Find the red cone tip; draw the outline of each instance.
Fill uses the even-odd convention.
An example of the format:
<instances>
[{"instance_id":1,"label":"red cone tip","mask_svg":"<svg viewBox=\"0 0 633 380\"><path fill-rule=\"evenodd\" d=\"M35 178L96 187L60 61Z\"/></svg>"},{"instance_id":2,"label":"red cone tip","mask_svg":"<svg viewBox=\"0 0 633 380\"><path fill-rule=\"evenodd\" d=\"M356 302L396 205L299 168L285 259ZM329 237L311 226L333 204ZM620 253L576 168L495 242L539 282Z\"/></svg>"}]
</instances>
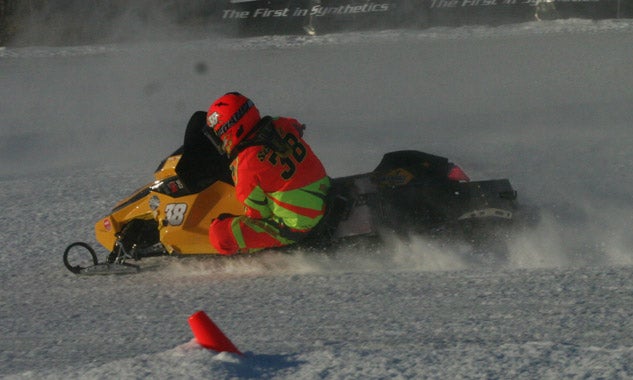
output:
<instances>
[{"instance_id":1,"label":"red cone tip","mask_svg":"<svg viewBox=\"0 0 633 380\"><path fill-rule=\"evenodd\" d=\"M220 352L228 352L243 355L237 348L224 334L207 315L204 311L198 311L189 317L189 323L195 338L200 345L208 349Z\"/></svg>"}]
</instances>

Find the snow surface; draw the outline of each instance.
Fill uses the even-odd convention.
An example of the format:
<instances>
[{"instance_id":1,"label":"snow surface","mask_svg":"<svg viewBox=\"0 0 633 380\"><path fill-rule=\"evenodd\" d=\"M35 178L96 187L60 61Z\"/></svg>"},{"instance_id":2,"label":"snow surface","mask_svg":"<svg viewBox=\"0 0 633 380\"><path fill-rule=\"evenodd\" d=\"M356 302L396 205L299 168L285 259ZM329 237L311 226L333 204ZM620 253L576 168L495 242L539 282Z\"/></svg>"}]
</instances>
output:
<instances>
[{"instance_id":1,"label":"snow surface","mask_svg":"<svg viewBox=\"0 0 633 380\"><path fill-rule=\"evenodd\" d=\"M566 20L505 26L334 34L312 37L262 37L238 40L211 36L200 40L54 48L40 47L0 49L0 148L1 223L0 376L7 379L138 378L275 378L300 379L361 378L633 378L633 169L633 63L633 20L601 21ZM333 177L372 170L384 152L399 149L416 149L451 157L475 179L510 177L524 205L542 210L540 223L510 240L510 261L499 269L469 261L460 247L442 247L415 236L406 241L387 237L386 247L349 247L331 255L269 253L247 258L205 260L164 258L142 261L150 270L131 276L77 278L62 266L61 255L66 244L80 239L94 243L93 224L124 196L147 181L159 160L179 145L189 116L229 89L250 95L263 112L294 116L308 124L308 138ZM186 319L197 310L205 310L246 355L240 356L201 349L193 339Z\"/></svg>"}]
</instances>

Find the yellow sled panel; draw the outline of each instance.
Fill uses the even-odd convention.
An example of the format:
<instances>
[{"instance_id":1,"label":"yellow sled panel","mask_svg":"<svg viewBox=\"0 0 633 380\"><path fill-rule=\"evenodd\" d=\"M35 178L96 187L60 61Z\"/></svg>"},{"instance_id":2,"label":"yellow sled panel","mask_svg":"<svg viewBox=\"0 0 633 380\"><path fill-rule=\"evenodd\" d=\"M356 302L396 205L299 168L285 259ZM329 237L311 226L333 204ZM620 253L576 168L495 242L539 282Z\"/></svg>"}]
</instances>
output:
<instances>
[{"instance_id":1,"label":"yellow sled panel","mask_svg":"<svg viewBox=\"0 0 633 380\"><path fill-rule=\"evenodd\" d=\"M160 231L160 237L163 244L170 253L176 253L185 255L194 254L217 254L216 250L211 246L208 236L209 225L213 219L224 213L239 215L244 214L244 206L236 200L234 186L218 181L200 193L174 199L163 195L161 201L160 210L165 213L159 225ZM179 224L177 219L172 222L167 214L170 210L180 205L186 205L183 222ZM163 202L172 202L163 206ZM162 216L158 215L160 221Z\"/></svg>"},{"instance_id":2,"label":"yellow sled panel","mask_svg":"<svg viewBox=\"0 0 633 380\"><path fill-rule=\"evenodd\" d=\"M213 219L224 213L239 215L244 214L244 206L236 199L234 186L221 181L217 181L199 193L183 196L174 197L155 190L162 182L177 177L175 168L182 156L176 155L168 157L154 174L155 181L139 189L130 196L117 204L111 214L99 220L95 225L95 235L98 242L110 251L114 250L117 239L117 235L126 224L133 220L156 220L159 229L160 241L169 253L174 253L186 255L199 254L217 254L216 250L211 246L208 236L209 225Z\"/></svg>"}]
</instances>

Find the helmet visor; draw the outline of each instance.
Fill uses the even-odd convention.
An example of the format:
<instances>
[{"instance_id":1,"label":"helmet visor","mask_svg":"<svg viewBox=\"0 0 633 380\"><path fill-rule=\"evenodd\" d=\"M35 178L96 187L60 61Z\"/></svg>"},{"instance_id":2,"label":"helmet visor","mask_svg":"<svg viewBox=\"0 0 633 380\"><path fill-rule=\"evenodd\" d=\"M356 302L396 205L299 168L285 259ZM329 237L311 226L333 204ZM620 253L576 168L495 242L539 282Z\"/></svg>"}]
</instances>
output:
<instances>
[{"instance_id":1,"label":"helmet visor","mask_svg":"<svg viewBox=\"0 0 633 380\"><path fill-rule=\"evenodd\" d=\"M223 142L215 132L213 128L207 125L206 124L203 128L203 133L209 140L216 149L220 154L225 154L226 152L223 146Z\"/></svg>"}]
</instances>

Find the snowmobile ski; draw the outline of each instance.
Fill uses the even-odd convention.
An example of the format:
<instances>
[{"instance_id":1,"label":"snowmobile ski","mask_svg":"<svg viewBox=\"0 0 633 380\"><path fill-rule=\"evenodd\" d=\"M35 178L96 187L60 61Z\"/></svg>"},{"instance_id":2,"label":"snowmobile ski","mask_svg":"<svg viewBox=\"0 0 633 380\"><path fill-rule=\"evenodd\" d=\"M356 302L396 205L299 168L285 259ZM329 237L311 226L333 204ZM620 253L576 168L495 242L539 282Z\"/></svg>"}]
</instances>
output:
<instances>
[{"instance_id":1,"label":"snowmobile ski","mask_svg":"<svg viewBox=\"0 0 633 380\"><path fill-rule=\"evenodd\" d=\"M123 262L124 261L112 262L105 262L99 263L94 248L87 243L83 242L76 242L69 245L64 252L63 257L64 264L68 270L77 275L99 275L122 274L132 274L140 272L140 266ZM84 261L86 260L86 253L87 253L90 264L85 266L79 265L71 265L69 257L71 252L79 250L79 254L73 252L73 258L77 258L77 256Z\"/></svg>"},{"instance_id":2,"label":"snowmobile ski","mask_svg":"<svg viewBox=\"0 0 633 380\"><path fill-rule=\"evenodd\" d=\"M77 272L74 273L81 275L100 275L123 274L134 274L140 272L140 267L137 265L126 263L116 264L118 263L99 263L94 265L82 268Z\"/></svg>"}]
</instances>

